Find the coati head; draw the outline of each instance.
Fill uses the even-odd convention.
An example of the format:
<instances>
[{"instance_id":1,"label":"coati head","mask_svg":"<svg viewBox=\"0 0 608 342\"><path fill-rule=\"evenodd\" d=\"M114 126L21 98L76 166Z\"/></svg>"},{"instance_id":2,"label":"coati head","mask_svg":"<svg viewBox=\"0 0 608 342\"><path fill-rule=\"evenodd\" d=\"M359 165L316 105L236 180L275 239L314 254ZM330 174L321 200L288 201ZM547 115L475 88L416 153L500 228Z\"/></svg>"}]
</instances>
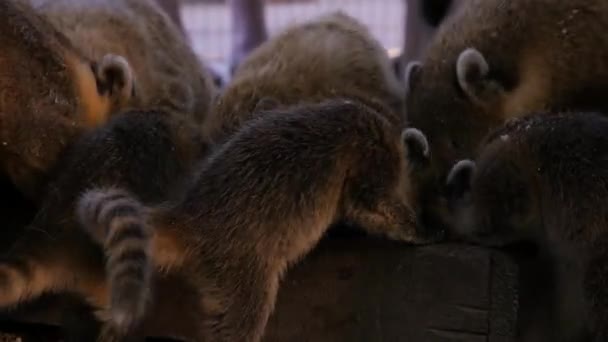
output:
<instances>
[{"instance_id":1,"label":"coati head","mask_svg":"<svg viewBox=\"0 0 608 342\"><path fill-rule=\"evenodd\" d=\"M431 159L424 173L420 174L417 183L421 188L419 192L424 194L427 205L427 219L434 222L438 220L435 208L440 200L439 196L443 190L444 181L452 165L457 161L475 156L479 144L492 129L502 124L504 120L501 108L506 91L510 84L501 74L491 68L483 54L477 50L470 48L461 52L453 62L446 60L440 62L434 61L426 67L419 62L410 62L405 70L406 86L406 119L411 125L420 129L427 135L432 152Z\"/></svg>"},{"instance_id":2,"label":"coati head","mask_svg":"<svg viewBox=\"0 0 608 342\"><path fill-rule=\"evenodd\" d=\"M444 176L455 161L472 156L481 140L490 130L503 122L503 116L499 109L504 96L507 85L504 79L493 70L482 53L475 49L470 48L462 51L454 62L433 63L427 67L416 61L409 63L405 71L407 120L414 126L424 131L428 138L433 150L433 163L444 171Z\"/></svg>"},{"instance_id":3,"label":"coati head","mask_svg":"<svg viewBox=\"0 0 608 342\"><path fill-rule=\"evenodd\" d=\"M370 165L366 168L361 168L362 172L367 172L374 169L373 176L366 174L350 175L360 181L353 182L357 186L348 189L349 207L345 216L364 224L367 230L373 230L375 226L383 230L378 232L397 240L415 243L425 243L437 241L443 237L443 230L439 227L425 227L420 219L420 208L412 181L411 173L416 171L423 166L429 155L428 143L423 133L415 128L407 128L402 131L400 142L384 145L388 148L393 149L392 153L383 154L379 153L374 155L368 153L357 163ZM401 157L399 162L395 162L395 156ZM404 229L393 229L398 226Z\"/></svg>"},{"instance_id":4,"label":"coati head","mask_svg":"<svg viewBox=\"0 0 608 342\"><path fill-rule=\"evenodd\" d=\"M525 168L522 157L518 152L510 148L509 138L504 136L485 146L477 161L461 160L454 165L447 178L445 193L447 200L447 221L451 223L450 233L484 245L501 246L512 243L536 239L542 228L540 219L539 201L534 176Z\"/></svg>"}]
</instances>

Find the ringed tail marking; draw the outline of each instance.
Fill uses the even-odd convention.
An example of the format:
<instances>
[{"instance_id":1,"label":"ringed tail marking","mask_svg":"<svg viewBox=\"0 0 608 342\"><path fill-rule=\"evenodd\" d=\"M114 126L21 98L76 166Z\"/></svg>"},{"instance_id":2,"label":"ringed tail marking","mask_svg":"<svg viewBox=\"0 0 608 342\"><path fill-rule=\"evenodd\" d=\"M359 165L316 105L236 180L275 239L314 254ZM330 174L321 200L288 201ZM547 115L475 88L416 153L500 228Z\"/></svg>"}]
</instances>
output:
<instances>
[{"instance_id":1,"label":"ringed tail marking","mask_svg":"<svg viewBox=\"0 0 608 342\"><path fill-rule=\"evenodd\" d=\"M77 203L77 216L82 226L92 237L96 242L103 246L106 257L106 267L110 293L110 308L112 323L121 331L129 330L143 318L150 296L150 292L152 269L151 255L152 233L147 221L147 215L146 208L128 193L119 189L109 188L90 190L84 193Z\"/></svg>"}]
</instances>

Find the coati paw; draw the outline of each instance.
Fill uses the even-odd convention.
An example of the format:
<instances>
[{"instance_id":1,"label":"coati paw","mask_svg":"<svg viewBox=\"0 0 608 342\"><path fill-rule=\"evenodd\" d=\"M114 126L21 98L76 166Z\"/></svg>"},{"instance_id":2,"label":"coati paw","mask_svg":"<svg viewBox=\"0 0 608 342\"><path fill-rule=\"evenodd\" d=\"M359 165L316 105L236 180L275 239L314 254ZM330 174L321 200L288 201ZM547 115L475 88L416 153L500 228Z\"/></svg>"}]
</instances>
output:
<instances>
[{"instance_id":1,"label":"coati paw","mask_svg":"<svg viewBox=\"0 0 608 342\"><path fill-rule=\"evenodd\" d=\"M97 82L98 92L102 95L108 95L116 105L121 106L127 103L131 98L135 97L135 83L133 71L129 63L124 57L113 54L105 54L94 66L95 75Z\"/></svg>"}]
</instances>

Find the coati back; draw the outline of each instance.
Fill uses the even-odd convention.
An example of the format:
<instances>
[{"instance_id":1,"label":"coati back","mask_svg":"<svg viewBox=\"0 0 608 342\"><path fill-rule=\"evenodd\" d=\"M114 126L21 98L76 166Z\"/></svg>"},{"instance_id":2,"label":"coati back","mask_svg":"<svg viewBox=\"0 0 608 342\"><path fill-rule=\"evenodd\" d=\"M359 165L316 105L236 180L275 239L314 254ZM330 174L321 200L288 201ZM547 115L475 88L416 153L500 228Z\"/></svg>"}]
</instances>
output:
<instances>
[{"instance_id":1,"label":"coati back","mask_svg":"<svg viewBox=\"0 0 608 342\"><path fill-rule=\"evenodd\" d=\"M311 103L333 98L347 98L358 101L378 109L396 124L400 124L403 107L403 89L392 69L390 60L385 50L364 26L353 18L341 12L336 12L319 18L310 22L293 26L262 44L248 55L236 70L231 81L221 95L215 108L205 125L211 139L219 143L224 141L246 121L252 118L252 114L263 99L267 99L265 107L285 107L302 103Z\"/></svg>"},{"instance_id":2,"label":"coati back","mask_svg":"<svg viewBox=\"0 0 608 342\"><path fill-rule=\"evenodd\" d=\"M67 147L50 174L50 180L37 215L11 249L4 253L0 266L0 307L9 307L34 298L45 292L74 292L81 295L92 305L100 310L99 315L104 320L111 320L112 328L109 333L121 334L136 325L144 314L150 295L150 266L147 261L149 234L147 230L129 229L138 221L134 221L123 230L112 229L116 234L106 241L103 250L79 227L75 215L76 201L88 188L100 186L116 186L129 190L130 194L146 205L153 205L169 200L190 178L194 167L207 153L199 126L186 119L180 120L175 115L156 111L131 111L115 117L109 123L78 138Z\"/></svg>"},{"instance_id":3,"label":"coati back","mask_svg":"<svg viewBox=\"0 0 608 342\"><path fill-rule=\"evenodd\" d=\"M1 0L0 5L0 34L3 46L0 57L0 168L22 192L32 199L36 199L43 178L48 170L52 167L65 146L84 130L103 124L111 113L119 109L122 103L130 98L132 81L130 67L121 56L107 54L96 60L87 59L44 19L37 14L26 4L10 0Z\"/></svg>"},{"instance_id":4,"label":"coati back","mask_svg":"<svg viewBox=\"0 0 608 342\"><path fill-rule=\"evenodd\" d=\"M608 193L608 121L604 113L567 112L554 114L538 114L512 121L493 133L486 140L476 161L465 160L457 163L449 175L447 183L450 196L450 215L454 233L463 235L468 240L490 245L500 245L527 240L539 243L555 258L562 271L557 276L558 287L575 281L584 293L584 299L571 292L558 295L558 315L569 315L556 323L556 335L546 339L572 341L573 335L579 334L578 327L587 325L595 342L608 340L608 288L605 284L608 278L608 211L605 206ZM582 305L587 305L588 313L576 311L572 305ZM564 332L560 330L569 328L575 331Z\"/></svg>"},{"instance_id":5,"label":"coati back","mask_svg":"<svg viewBox=\"0 0 608 342\"><path fill-rule=\"evenodd\" d=\"M200 123L207 116L216 91L210 75L188 43L185 36L154 0L27 0L33 3L38 11L47 17L56 28L68 37L73 44L82 50L88 58L99 59L103 54L111 53L124 56L132 66L136 80L136 95L131 104L134 108L155 108L188 116Z\"/></svg>"},{"instance_id":6,"label":"coati back","mask_svg":"<svg viewBox=\"0 0 608 342\"><path fill-rule=\"evenodd\" d=\"M343 100L333 100L267 112L250 121L207 159L184 195L178 200L149 210L149 219L138 220L150 224L154 249L151 254L157 267L184 274L200 291L201 325L198 340L211 341L259 341L274 305L280 279L288 266L298 261L312 249L330 226L337 221L348 221L371 233L410 243L426 243L436 239L416 225L416 215L409 198L408 157L425 149L427 144L422 135L407 130L403 133L380 114L367 106ZM87 192L78 205L81 222L104 242L112 231L138 210L129 210L125 193L111 187ZM123 207L110 215L111 208Z\"/></svg>"},{"instance_id":7,"label":"coati back","mask_svg":"<svg viewBox=\"0 0 608 342\"><path fill-rule=\"evenodd\" d=\"M408 123L426 133L431 145L433 170L437 173L433 180L437 185L444 179L452 164L457 160L473 157L482 138L507 120L536 111L554 111L564 109L591 110L608 110L608 101L604 93L608 87L608 37L604 33L608 28L608 2L601 0L564 1L558 0L523 0L471 0L464 2L457 12L443 23L419 64L411 62L407 76L406 114Z\"/></svg>"}]
</instances>

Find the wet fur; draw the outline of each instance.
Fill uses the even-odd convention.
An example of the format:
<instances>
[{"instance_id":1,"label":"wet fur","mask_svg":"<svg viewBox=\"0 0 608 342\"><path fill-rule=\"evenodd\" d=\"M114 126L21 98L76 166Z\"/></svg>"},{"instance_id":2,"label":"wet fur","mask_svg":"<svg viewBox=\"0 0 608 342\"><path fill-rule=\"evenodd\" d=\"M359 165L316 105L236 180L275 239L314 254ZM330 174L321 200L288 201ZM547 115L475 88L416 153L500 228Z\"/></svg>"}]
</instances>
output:
<instances>
[{"instance_id":1,"label":"wet fur","mask_svg":"<svg viewBox=\"0 0 608 342\"><path fill-rule=\"evenodd\" d=\"M283 108L301 103L312 103L334 98L347 98L372 106L384 114L398 126L401 122L404 103L404 90L393 71L389 58L385 50L364 25L353 18L341 12L335 12L307 22L290 27L253 50L236 70L231 81L221 95L215 108L205 125L211 139L218 144L224 142L247 121L251 119L260 100L271 97L276 103L276 108Z\"/></svg>"},{"instance_id":2,"label":"wet fur","mask_svg":"<svg viewBox=\"0 0 608 342\"><path fill-rule=\"evenodd\" d=\"M93 238L82 229L76 220L76 202L88 188L100 186L114 186L130 190L130 194L146 205L153 205L166 201L188 180L196 162L208 154L198 126L187 121L178 121L174 115L161 112L135 111L114 117L106 126L85 134L67 147L51 173L51 181L47 187L42 205L34 220L19 237L16 243L4 253L0 266L0 306L7 308L37 297L46 292L75 292L97 309L99 318L109 323L104 329L105 336L121 336L136 328L150 299L150 267L147 261L149 234L145 229L137 233L127 229L111 236L107 241ZM99 248L100 241L104 248Z\"/></svg>"},{"instance_id":3,"label":"wet fur","mask_svg":"<svg viewBox=\"0 0 608 342\"><path fill-rule=\"evenodd\" d=\"M0 56L0 167L21 192L33 200L38 200L41 185L63 149L82 132L105 123L116 108L114 104L131 95L122 91L129 81L129 65L115 63L118 56L106 55L101 63L85 57L60 33L26 4L9 0L1 0L0 5L0 34L3 38L3 47ZM124 80L123 84L107 79L102 80L97 76L105 74L109 71ZM102 91L102 87L119 91L111 92ZM97 65L97 73L92 69L93 65Z\"/></svg>"},{"instance_id":4,"label":"wet fur","mask_svg":"<svg viewBox=\"0 0 608 342\"><path fill-rule=\"evenodd\" d=\"M436 189L445 178L450 168L457 160L474 157L480 142L486 134L502 125L506 120L536 111L583 110L608 111L608 101L604 93L608 86L608 37L604 33L608 28L608 3L602 0L586 0L570 2L558 0L541 0L537 1L473 0L463 2L462 7L442 24L421 60L423 66L415 70L407 80L406 113L408 122L425 133L431 145L432 161L424 181L417 182L426 188L435 196L440 189ZM483 73L483 64L470 49L477 51L487 65L487 73Z\"/></svg>"},{"instance_id":5,"label":"wet fur","mask_svg":"<svg viewBox=\"0 0 608 342\"><path fill-rule=\"evenodd\" d=\"M332 224L341 221L350 222L370 233L409 243L427 243L435 239L418 229L414 210L410 207L407 150L402 139L416 139L417 134L403 134L387 120L369 107L346 101L337 100L267 112L250 121L204 163L188 189L181 198L150 210L148 220L153 232L153 258L156 266L170 272L181 272L201 293L199 304L202 312L199 341L260 341L273 308L280 280L286 269L309 252ZM79 206L83 223L107 234L113 222L111 217L98 214L104 211L103 199L118 194L115 187L92 190L83 196ZM123 222L123 215L117 214L116 222ZM113 206L112 201L105 200L105 205Z\"/></svg>"},{"instance_id":6,"label":"wet fur","mask_svg":"<svg viewBox=\"0 0 608 342\"><path fill-rule=\"evenodd\" d=\"M69 38L89 58L97 60L107 53L111 53L123 56L131 64L136 82L136 95L129 104L133 108L159 109L188 116L200 124L208 114L216 92L211 75L190 46L183 34L155 0L27 0L34 4L37 10L47 17L55 27Z\"/></svg>"},{"instance_id":7,"label":"wet fur","mask_svg":"<svg viewBox=\"0 0 608 342\"><path fill-rule=\"evenodd\" d=\"M525 240L537 242L556 260L558 272L555 280L559 290L556 300L557 319L554 340L567 340L581 333L581 327L588 327L595 342L608 340L608 211L604 209L608 194L608 120L603 113L568 112L556 114L539 114L512 121L486 138L479 157L474 163L460 164L451 173L447 187L452 190L451 213L455 232L469 240L488 245L500 246Z\"/></svg>"}]
</instances>

